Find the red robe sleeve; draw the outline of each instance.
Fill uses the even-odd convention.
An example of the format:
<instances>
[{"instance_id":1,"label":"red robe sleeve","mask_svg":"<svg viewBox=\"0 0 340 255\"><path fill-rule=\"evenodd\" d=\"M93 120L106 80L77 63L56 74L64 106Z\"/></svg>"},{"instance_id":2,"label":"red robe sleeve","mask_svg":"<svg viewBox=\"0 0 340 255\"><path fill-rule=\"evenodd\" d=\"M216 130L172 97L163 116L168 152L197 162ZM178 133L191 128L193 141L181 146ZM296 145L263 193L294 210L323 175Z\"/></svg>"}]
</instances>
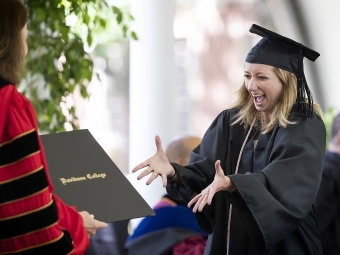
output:
<instances>
[{"instance_id":1,"label":"red robe sleeve","mask_svg":"<svg viewBox=\"0 0 340 255\"><path fill-rule=\"evenodd\" d=\"M35 113L31 104L23 95L19 93L13 85L8 85L0 88L0 217L0 229L6 229L6 231L0 231L0 254L15 253L20 252L32 254L72 254L79 255L84 253L89 243L88 236L82 218L75 208L64 204L62 200L53 194L53 186L49 176L43 147L38 134L38 128Z\"/></svg>"}]
</instances>

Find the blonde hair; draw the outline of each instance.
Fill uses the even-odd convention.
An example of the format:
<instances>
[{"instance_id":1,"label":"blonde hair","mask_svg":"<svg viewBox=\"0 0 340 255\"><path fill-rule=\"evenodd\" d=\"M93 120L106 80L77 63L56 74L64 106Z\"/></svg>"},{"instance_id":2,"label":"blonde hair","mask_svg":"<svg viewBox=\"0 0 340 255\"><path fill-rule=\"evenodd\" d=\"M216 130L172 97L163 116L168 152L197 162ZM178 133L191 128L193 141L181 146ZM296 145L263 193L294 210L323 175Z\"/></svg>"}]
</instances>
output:
<instances>
[{"instance_id":1,"label":"blonde hair","mask_svg":"<svg viewBox=\"0 0 340 255\"><path fill-rule=\"evenodd\" d=\"M238 100L231 106L234 108L240 108L239 113L235 116L235 121L231 124L242 123L246 129L249 127L254 119L257 118L256 125L259 125L261 128L261 133L266 133L270 131L279 123L279 125L285 128L290 124L295 124L295 122L288 119L290 114L293 107L296 102L297 96L297 80L295 75L289 72L279 68L274 67L274 71L280 80L283 86L283 91L279 100L272 112L271 117L269 123L264 123L261 112L258 112L254 105L252 97L246 88L244 81L242 85L238 92ZM317 104L313 104L313 109L317 115L321 116L322 114L321 108Z\"/></svg>"}]
</instances>

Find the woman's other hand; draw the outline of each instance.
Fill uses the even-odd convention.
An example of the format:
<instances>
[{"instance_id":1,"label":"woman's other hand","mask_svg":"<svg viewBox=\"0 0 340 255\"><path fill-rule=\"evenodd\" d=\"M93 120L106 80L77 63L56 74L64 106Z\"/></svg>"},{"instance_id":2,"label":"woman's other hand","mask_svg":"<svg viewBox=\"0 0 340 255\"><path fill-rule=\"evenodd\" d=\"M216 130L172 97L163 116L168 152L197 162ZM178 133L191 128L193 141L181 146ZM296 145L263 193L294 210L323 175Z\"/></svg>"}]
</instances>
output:
<instances>
[{"instance_id":1,"label":"woman's other hand","mask_svg":"<svg viewBox=\"0 0 340 255\"><path fill-rule=\"evenodd\" d=\"M86 211L81 211L83 212L79 212L83 219L84 227L86 228L89 238L93 235L95 234L97 229L102 229L107 227L108 226L107 223L99 221L95 219L94 220L94 215L90 214Z\"/></svg>"},{"instance_id":2,"label":"woman's other hand","mask_svg":"<svg viewBox=\"0 0 340 255\"><path fill-rule=\"evenodd\" d=\"M206 204L210 205L215 194L219 191L229 191L234 189L235 187L228 176L225 176L223 170L220 165L220 160L215 161L215 167L216 173L213 182L207 187L203 190L202 190L200 194L196 195L188 204L189 209L194 203L196 203L193 209L193 212L196 213L197 211L201 212Z\"/></svg>"},{"instance_id":3,"label":"woman's other hand","mask_svg":"<svg viewBox=\"0 0 340 255\"><path fill-rule=\"evenodd\" d=\"M175 171L173 167L170 163L163 150L160 137L156 135L155 139L156 149L157 149L155 155L134 167L132 171L133 173L136 172L145 167L147 167L143 172L138 175L137 179L139 180L143 178L151 173L150 177L149 178L146 183L148 186L153 181L160 175L162 178L164 188L167 184L167 178L175 175Z\"/></svg>"}]
</instances>

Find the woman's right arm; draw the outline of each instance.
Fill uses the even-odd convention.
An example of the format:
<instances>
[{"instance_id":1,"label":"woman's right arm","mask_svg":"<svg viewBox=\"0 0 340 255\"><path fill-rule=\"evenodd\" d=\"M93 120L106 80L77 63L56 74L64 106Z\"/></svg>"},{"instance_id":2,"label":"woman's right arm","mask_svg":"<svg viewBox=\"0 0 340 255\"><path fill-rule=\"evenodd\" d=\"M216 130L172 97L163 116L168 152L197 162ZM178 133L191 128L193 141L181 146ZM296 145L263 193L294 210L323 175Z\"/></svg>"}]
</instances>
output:
<instances>
[{"instance_id":1,"label":"woman's right arm","mask_svg":"<svg viewBox=\"0 0 340 255\"><path fill-rule=\"evenodd\" d=\"M167 190L170 195L174 197L188 202L213 182L216 171L215 170L215 164L217 160L221 160L221 166L225 171L226 165L225 160L228 148L229 134L229 130L230 110L226 110L218 115L209 127L203 137L200 145L196 149L191 152L189 164L184 167L180 165L173 163L172 164L176 172L176 177L181 181L174 181L170 180L167 186ZM179 185L180 182L183 185Z\"/></svg>"},{"instance_id":2,"label":"woman's right arm","mask_svg":"<svg viewBox=\"0 0 340 255\"><path fill-rule=\"evenodd\" d=\"M161 140L159 136L155 136L156 153L151 157L137 165L132 170L133 173L141 170L143 171L136 177L139 180L149 175L149 178L146 183L148 185L155 180L158 176L162 177L164 187L173 185L181 189L185 189L190 196L186 196L185 200L191 200L193 192L199 193L212 182L215 172L214 165L216 160L221 158L224 159L227 141L225 137L225 112L222 112L214 121L210 126L203 138L201 143L191 155L190 161L192 163L184 167L175 163L170 163L163 150Z\"/></svg>"}]
</instances>

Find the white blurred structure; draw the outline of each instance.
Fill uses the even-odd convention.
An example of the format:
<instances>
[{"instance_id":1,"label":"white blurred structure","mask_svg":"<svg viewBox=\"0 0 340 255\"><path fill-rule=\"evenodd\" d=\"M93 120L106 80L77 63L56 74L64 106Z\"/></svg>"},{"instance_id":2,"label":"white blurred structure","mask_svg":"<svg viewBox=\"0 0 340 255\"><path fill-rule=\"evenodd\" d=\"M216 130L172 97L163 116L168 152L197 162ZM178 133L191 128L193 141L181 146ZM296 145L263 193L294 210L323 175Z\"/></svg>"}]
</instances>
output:
<instances>
[{"instance_id":1,"label":"white blurred structure","mask_svg":"<svg viewBox=\"0 0 340 255\"><path fill-rule=\"evenodd\" d=\"M340 93L339 79L340 67L340 31L339 27L340 21L340 17L339 13L340 7L340 1L336 0L326 0L322 1L316 0L302 0L300 1L301 8L304 12L303 18L308 30L312 42L316 50L320 52L321 56L315 63L318 69L320 84L317 85L321 87L321 89L323 96L321 103L324 107L326 109L330 107L334 108L336 112L340 111L340 101L338 97Z\"/></svg>"},{"instance_id":2,"label":"white blurred structure","mask_svg":"<svg viewBox=\"0 0 340 255\"><path fill-rule=\"evenodd\" d=\"M139 163L153 155L156 151L154 139L157 134L161 137L164 147L176 133L176 115L175 100L177 89L176 67L174 56L174 46L173 23L175 11L175 0L168 0L164 1L154 0L131 0L131 13L135 19L132 29L136 32L139 38L137 41L131 41L130 48L130 65L129 132L129 168L130 170ZM148 203L153 207L165 193L159 178L155 183L149 186L145 186L146 178L139 182L132 182L135 187ZM138 173L128 177L136 180Z\"/></svg>"}]
</instances>

